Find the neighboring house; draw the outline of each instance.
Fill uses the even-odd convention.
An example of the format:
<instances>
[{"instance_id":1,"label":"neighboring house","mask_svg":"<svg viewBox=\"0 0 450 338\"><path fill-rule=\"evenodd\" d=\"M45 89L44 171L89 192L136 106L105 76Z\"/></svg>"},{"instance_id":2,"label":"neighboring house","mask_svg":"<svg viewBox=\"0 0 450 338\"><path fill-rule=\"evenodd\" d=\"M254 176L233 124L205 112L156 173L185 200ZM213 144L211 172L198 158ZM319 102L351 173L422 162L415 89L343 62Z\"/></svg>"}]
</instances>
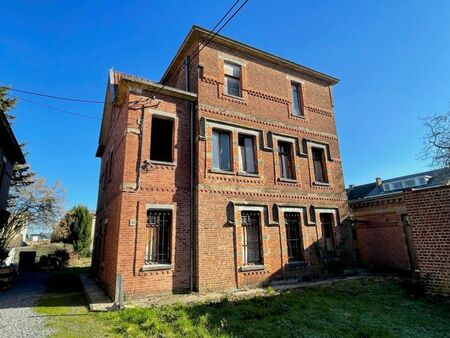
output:
<instances>
[{"instance_id":1,"label":"neighboring house","mask_svg":"<svg viewBox=\"0 0 450 338\"><path fill-rule=\"evenodd\" d=\"M200 292L251 287L279 279L300 279L317 275L320 263L317 257L338 256L351 260L353 250L350 229L344 221L347 217L347 203L333 109L332 87L339 81L335 78L219 35L203 48L210 32L194 25L159 83L110 70L97 155L101 160L101 167L92 270L111 296L115 294L117 274L122 276L124 293L129 296L196 290Z\"/></svg>"},{"instance_id":2,"label":"neighboring house","mask_svg":"<svg viewBox=\"0 0 450 338\"><path fill-rule=\"evenodd\" d=\"M0 227L4 225L7 221L9 214L6 209L7 207L7 200L9 192L11 178L14 164L17 163L24 164L25 160L24 156L7 119L4 113L0 110Z\"/></svg>"},{"instance_id":3,"label":"neighboring house","mask_svg":"<svg viewBox=\"0 0 450 338\"><path fill-rule=\"evenodd\" d=\"M357 186L351 185L347 191L350 211L355 225L357 248L360 263L365 267L388 270L410 271L417 268L418 261L422 260L423 251L417 251L420 245L411 233L413 223L422 222L428 224L427 213L423 210L428 209L431 213L435 212L438 205L430 200L424 200L419 209L417 204L408 203L408 199L417 198L423 194L434 194L434 189L448 186L450 179L450 169L441 169L385 180L378 178L372 183ZM433 233L430 226L427 232L424 228L420 235L431 247L436 244L431 243L440 235ZM448 227L450 207L445 213L441 213L441 219L446 221ZM448 195L447 204L450 200L450 195ZM414 214L414 219L410 216Z\"/></svg>"},{"instance_id":4,"label":"neighboring house","mask_svg":"<svg viewBox=\"0 0 450 338\"><path fill-rule=\"evenodd\" d=\"M50 240L51 234L47 234L42 232L40 233L36 233L28 234L27 237L28 241L35 242L49 242Z\"/></svg>"}]
</instances>

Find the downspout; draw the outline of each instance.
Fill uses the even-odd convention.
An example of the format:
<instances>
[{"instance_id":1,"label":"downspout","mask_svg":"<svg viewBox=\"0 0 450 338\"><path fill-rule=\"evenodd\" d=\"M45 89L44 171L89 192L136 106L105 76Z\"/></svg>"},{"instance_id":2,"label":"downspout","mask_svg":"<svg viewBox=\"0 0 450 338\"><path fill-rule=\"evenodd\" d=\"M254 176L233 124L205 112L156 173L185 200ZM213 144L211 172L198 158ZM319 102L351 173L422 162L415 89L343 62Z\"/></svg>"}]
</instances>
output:
<instances>
[{"instance_id":1,"label":"downspout","mask_svg":"<svg viewBox=\"0 0 450 338\"><path fill-rule=\"evenodd\" d=\"M195 270L195 262L194 264L195 256L195 197L195 144L194 140L195 136L195 111L194 102L189 102L190 110L190 292L194 292L195 284L195 280L194 276ZM190 57L188 54L185 59L185 91L189 92L191 88L190 87Z\"/></svg>"}]
</instances>

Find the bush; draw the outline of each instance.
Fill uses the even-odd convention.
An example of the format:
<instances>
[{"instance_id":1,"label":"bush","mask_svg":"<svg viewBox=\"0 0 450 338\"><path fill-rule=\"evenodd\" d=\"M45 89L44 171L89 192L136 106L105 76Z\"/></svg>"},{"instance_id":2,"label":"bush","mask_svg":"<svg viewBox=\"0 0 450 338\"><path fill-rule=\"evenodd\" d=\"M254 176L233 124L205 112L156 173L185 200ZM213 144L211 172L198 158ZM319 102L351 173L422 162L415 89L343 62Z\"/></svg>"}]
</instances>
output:
<instances>
[{"instance_id":1,"label":"bush","mask_svg":"<svg viewBox=\"0 0 450 338\"><path fill-rule=\"evenodd\" d=\"M43 255L40 257L39 264L40 269L47 270L54 270L61 269L65 268L70 257L69 253L64 249L60 249L58 250L57 250L53 253L47 255Z\"/></svg>"}]
</instances>

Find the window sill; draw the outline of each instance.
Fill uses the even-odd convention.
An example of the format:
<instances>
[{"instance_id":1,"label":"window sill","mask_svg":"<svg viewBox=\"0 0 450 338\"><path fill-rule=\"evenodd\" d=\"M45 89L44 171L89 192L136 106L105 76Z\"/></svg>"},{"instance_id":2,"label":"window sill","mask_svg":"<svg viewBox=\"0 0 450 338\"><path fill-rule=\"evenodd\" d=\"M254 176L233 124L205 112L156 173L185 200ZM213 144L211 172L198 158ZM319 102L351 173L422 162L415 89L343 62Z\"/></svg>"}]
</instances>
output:
<instances>
[{"instance_id":1,"label":"window sill","mask_svg":"<svg viewBox=\"0 0 450 338\"><path fill-rule=\"evenodd\" d=\"M211 173L221 174L230 175L235 175L235 172L231 171L223 170L212 168L208 171Z\"/></svg>"},{"instance_id":2,"label":"window sill","mask_svg":"<svg viewBox=\"0 0 450 338\"><path fill-rule=\"evenodd\" d=\"M299 115L301 114L297 115L292 113L289 115L294 118L303 119L301 120L306 120L306 117L303 115Z\"/></svg>"},{"instance_id":3,"label":"window sill","mask_svg":"<svg viewBox=\"0 0 450 338\"><path fill-rule=\"evenodd\" d=\"M172 265L170 264L156 264L152 265L146 265L142 266L141 271L153 271L164 270L168 270L172 269Z\"/></svg>"},{"instance_id":4,"label":"window sill","mask_svg":"<svg viewBox=\"0 0 450 338\"><path fill-rule=\"evenodd\" d=\"M242 101L244 101L244 98L241 96L237 96L230 94L223 92L225 93L222 93L223 96L228 97Z\"/></svg>"},{"instance_id":5,"label":"window sill","mask_svg":"<svg viewBox=\"0 0 450 338\"><path fill-rule=\"evenodd\" d=\"M330 186L330 183L317 181L313 181L313 185L322 186L326 187Z\"/></svg>"},{"instance_id":6,"label":"window sill","mask_svg":"<svg viewBox=\"0 0 450 338\"><path fill-rule=\"evenodd\" d=\"M237 174L239 176L245 176L259 178L260 176L259 174L255 173L250 173L242 171L238 171Z\"/></svg>"},{"instance_id":7,"label":"window sill","mask_svg":"<svg viewBox=\"0 0 450 338\"><path fill-rule=\"evenodd\" d=\"M266 269L264 265L244 265L239 268L239 271L243 272L252 271L258 271Z\"/></svg>"},{"instance_id":8,"label":"window sill","mask_svg":"<svg viewBox=\"0 0 450 338\"><path fill-rule=\"evenodd\" d=\"M278 178L279 183L280 182L289 183L297 183L299 182L295 179L282 178Z\"/></svg>"},{"instance_id":9,"label":"window sill","mask_svg":"<svg viewBox=\"0 0 450 338\"><path fill-rule=\"evenodd\" d=\"M150 164L159 165L176 166L176 162L169 162L161 161L151 160L146 161Z\"/></svg>"}]
</instances>

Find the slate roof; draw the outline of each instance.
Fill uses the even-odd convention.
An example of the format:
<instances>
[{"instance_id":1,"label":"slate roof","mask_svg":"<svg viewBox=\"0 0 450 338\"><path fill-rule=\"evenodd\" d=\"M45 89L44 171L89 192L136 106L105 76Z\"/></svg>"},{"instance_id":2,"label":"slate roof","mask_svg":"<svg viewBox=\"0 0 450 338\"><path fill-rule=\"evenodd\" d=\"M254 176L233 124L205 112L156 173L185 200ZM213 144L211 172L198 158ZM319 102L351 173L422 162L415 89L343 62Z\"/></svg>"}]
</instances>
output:
<instances>
[{"instance_id":1,"label":"slate roof","mask_svg":"<svg viewBox=\"0 0 450 338\"><path fill-rule=\"evenodd\" d=\"M410 189L419 189L435 187L450 184L450 168L445 168L443 169L439 169L393 178L382 180L382 183L388 183L405 180L412 178L423 176L430 176L430 178L425 185L417 186L418 187L405 188L394 190L384 191L382 185L377 186L375 182L367 184L354 186L346 189L347 196L349 201L367 198L381 197L381 196L394 194Z\"/></svg>"}]
</instances>

